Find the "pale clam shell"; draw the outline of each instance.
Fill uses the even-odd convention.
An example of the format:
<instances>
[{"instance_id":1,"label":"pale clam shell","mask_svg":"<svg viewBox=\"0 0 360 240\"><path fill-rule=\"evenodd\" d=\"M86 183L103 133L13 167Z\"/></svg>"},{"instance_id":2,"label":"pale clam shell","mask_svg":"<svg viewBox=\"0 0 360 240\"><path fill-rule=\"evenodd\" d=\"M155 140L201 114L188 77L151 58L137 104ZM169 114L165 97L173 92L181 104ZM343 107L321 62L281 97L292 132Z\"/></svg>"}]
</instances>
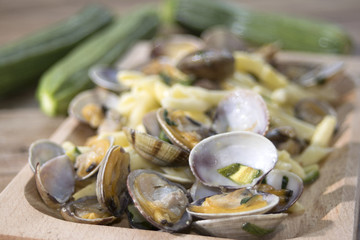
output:
<instances>
[{"instance_id":1,"label":"pale clam shell","mask_svg":"<svg viewBox=\"0 0 360 240\"><path fill-rule=\"evenodd\" d=\"M95 104L99 104L109 109L117 107L118 99L117 95L105 90L101 89L93 89L91 90L83 91L73 98L69 105L68 111L69 115L74 117L80 121L86 123L87 123L86 119L82 116L82 110L86 105L91 103Z\"/></svg>"},{"instance_id":2,"label":"pale clam shell","mask_svg":"<svg viewBox=\"0 0 360 240\"><path fill-rule=\"evenodd\" d=\"M158 122L168 138L174 144L189 152L190 152L193 147L199 142L203 139L215 134L215 132L202 124L194 120L187 116L183 110L177 110L161 108L157 110L156 114ZM172 113L176 111L181 113L181 117L177 117L175 124L180 124L177 126L173 126L169 125L169 124L165 118L165 112L171 118Z\"/></svg>"},{"instance_id":3,"label":"pale clam shell","mask_svg":"<svg viewBox=\"0 0 360 240\"><path fill-rule=\"evenodd\" d=\"M115 145L108 150L104 159L101 163L97 178L96 187L96 193L98 201L104 209L106 209L110 212L117 217L121 216L127 206L126 185L127 178L130 171L129 166L130 156L122 147Z\"/></svg>"},{"instance_id":4,"label":"pale clam shell","mask_svg":"<svg viewBox=\"0 0 360 240\"><path fill-rule=\"evenodd\" d=\"M215 118L212 126L215 131L219 133L234 131L249 131L264 135L268 129L269 121L269 113L266 104L260 95L253 91L243 89L239 89L231 93L221 101L218 105L216 112Z\"/></svg>"},{"instance_id":5,"label":"pale clam shell","mask_svg":"<svg viewBox=\"0 0 360 240\"><path fill-rule=\"evenodd\" d=\"M116 217L112 216L100 218L90 219L86 219L81 217L81 214L99 212L106 212L106 210L103 210L97 200L96 196L87 196L89 197L84 197L79 199L75 201L70 202L61 208L60 212L63 218L68 221L80 223L93 224L101 224L103 225L108 224L112 222L117 219Z\"/></svg>"},{"instance_id":6,"label":"pale clam shell","mask_svg":"<svg viewBox=\"0 0 360 240\"><path fill-rule=\"evenodd\" d=\"M87 179L91 177L97 173L100 167L102 162L106 159L106 154L99 164L86 175L81 177L78 175L76 175L77 180L81 180L80 181ZM109 143L109 147L107 151L113 147L115 139L113 136L107 136L109 137L105 137L108 139Z\"/></svg>"},{"instance_id":7,"label":"pale clam shell","mask_svg":"<svg viewBox=\"0 0 360 240\"><path fill-rule=\"evenodd\" d=\"M175 166L184 165L188 164L188 159L189 153L177 146L170 144L145 133L142 133L130 128L124 127L123 130L125 133L129 142L133 145L134 149L144 158L149 161L157 165L162 166Z\"/></svg>"},{"instance_id":8,"label":"pale clam shell","mask_svg":"<svg viewBox=\"0 0 360 240\"><path fill-rule=\"evenodd\" d=\"M69 158L65 155L61 155L50 160L45 163L40 167L39 162L36 167L35 176L36 185L39 193L44 202L50 207L56 209L69 200L75 188L75 174L72 163Z\"/></svg>"},{"instance_id":9,"label":"pale clam shell","mask_svg":"<svg viewBox=\"0 0 360 240\"><path fill-rule=\"evenodd\" d=\"M34 173L35 169L38 162L39 163L41 167L44 163L53 158L65 154L65 150L59 145L51 141L45 139L41 139L32 143L29 148L29 156L28 161L31 168Z\"/></svg>"},{"instance_id":10,"label":"pale clam shell","mask_svg":"<svg viewBox=\"0 0 360 240\"><path fill-rule=\"evenodd\" d=\"M194 147L190 154L189 161L190 167L195 177L201 181L204 185L215 187L222 187L235 189L254 186L257 182L263 178L267 173L273 169L277 161L277 151L274 145L268 139L261 135L250 132L242 131L236 131L238 132L233 132L218 134L210 137L203 140ZM223 176L216 171L219 169L234 163L239 163L246 166L261 170L262 174L253 180L250 184L240 185Z\"/></svg>"},{"instance_id":11,"label":"pale clam shell","mask_svg":"<svg viewBox=\"0 0 360 240\"><path fill-rule=\"evenodd\" d=\"M172 182L167 179L157 172L156 171L139 169L131 172L128 177L127 184L128 190L130 195L133 200L135 206L148 222L149 222L154 226L162 230L169 232L177 232L184 229L189 227L192 221L191 215L185 210L183 214L179 220L171 226L166 224L164 225L155 221L152 217L148 215L141 205L141 203L136 196L136 191L134 188L136 178L143 174L153 174L173 187L177 188L181 191L187 196L186 189L180 185ZM173 201L173 204L177 204L177 202ZM156 193L159 194L161 193Z\"/></svg>"},{"instance_id":12,"label":"pale clam shell","mask_svg":"<svg viewBox=\"0 0 360 240\"><path fill-rule=\"evenodd\" d=\"M260 215L240 216L224 218L217 219L201 220L193 222L192 226L197 230L202 233L213 236L218 237L236 239L258 239L262 236L257 236L248 232L244 230L244 225L248 223L254 224L259 227L273 232L268 234L276 232L279 228L278 227L288 214L284 213L278 214L266 214Z\"/></svg>"},{"instance_id":13,"label":"pale clam shell","mask_svg":"<svg viewBox=\"0 0 360 240\"><path fill-rule=\"evenodd\" d=\"M283 176L289 177L288 178L288 183L286 189L292 190L294 192L293 193L286 205L282 204L279 204L271 210L271 212L276 213L283 212L285 211L295 203L300 197L303 191L303 182L301 178L295 174L287 171L275 169L274 169L268 173L265 179L266 179L266 183L272 186L276 189L282 189L282 182Z\"/></svg>"},{"instance_id":14,"label":"pale clam shell","mask_svg":"<svg viewBox=\"0 0 360 240\"><path fill-rule=\"evenodd\" d=\"M266 193L257 193L262 195L264 200L267 202L267 205L264 207L256 209L250 211L246 211L233 213L202 213L194 212L187 208L188 213L195 217L197 217L203 219L217 219L233 217L238 216L242 216L260 214L268 212L273 208L279 203L279 199L280 198L275 195ZM193 205L201 205L204 199L200 199L190 204Z\"/></svg>"}]
</instances>

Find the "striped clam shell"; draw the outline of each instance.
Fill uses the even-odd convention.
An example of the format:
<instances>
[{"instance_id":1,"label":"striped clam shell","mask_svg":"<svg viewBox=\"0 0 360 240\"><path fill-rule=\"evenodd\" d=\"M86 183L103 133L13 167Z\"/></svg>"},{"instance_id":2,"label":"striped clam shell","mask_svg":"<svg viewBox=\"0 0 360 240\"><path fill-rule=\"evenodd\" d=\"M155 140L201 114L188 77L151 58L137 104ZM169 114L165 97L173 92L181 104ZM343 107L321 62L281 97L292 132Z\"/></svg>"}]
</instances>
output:
<instances>
[{"instance_id":1,"label":"striped clam shell","mask_svg":"<svg viewBox=\"0 0 360 240\"><path fill-rule=\"evenodd\" d=\"M155 164L162 166L176 166L187 165L188 161L189 153L177 146L170 144L150 135L145 133L142 133L130 128L124 127L123 130L126 135L128 140L139 154L140 155L147 160Z\"/></svg>"}]
</instances>

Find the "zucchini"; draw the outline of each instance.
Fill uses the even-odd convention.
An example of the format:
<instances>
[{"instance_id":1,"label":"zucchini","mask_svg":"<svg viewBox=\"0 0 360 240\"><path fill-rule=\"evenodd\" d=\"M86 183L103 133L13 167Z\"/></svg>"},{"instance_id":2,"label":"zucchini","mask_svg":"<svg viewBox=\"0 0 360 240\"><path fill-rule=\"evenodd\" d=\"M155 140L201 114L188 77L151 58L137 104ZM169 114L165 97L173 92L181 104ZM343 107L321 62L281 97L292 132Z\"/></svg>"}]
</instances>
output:
<instances>
[{"instance_id":1,"label":"zucchini","mask_svg":"<svg viewBox=\"0 0 360 240\"><path fill-rule=\"evenodd\" d=\"M72 98L81 91L92 87L93 85L88 76L88 69L92 66L98 64L108 65L113 63L129 49L137 40L151 37L155 34L160 22L157 14L153 8L145 7L120 18L107 28L101 31L75 49L68 55L52 67L42 76L38 88L37 95L41 108L45 114L52 116L66 113L68 105Z\"/></svg>"},{"instance_id":2,"label":"zucchini","mask_svg":"<svg viewBox=\"0 0 360 240\"><path fill-rule=\"evenodd\" d=\"M223 25L231 29L237 35L249 43L257 46L269 43L278 42L282 48L286 50L305 51L342 54L351 52L352 45L349 36L338 26L323 22L284 16L276 14L269 14L252 11L219 1L209 0L173 0L166 5L164 14L168 17L172 15L172 20L196 34L200 34L204 30L217 25Z\"/></svg>"},{"instance_id":3,"label":"zucchini","mask_svg":"<svg viewBox=\"0 0 360 240\"><path fill-rule=\"evenodd\" d=\"M13 92L17 92L38 79L44 71L61 58L80 42L111 22L112 18L112 14L106 9L97 5L91 5L75 15L64 21L39 32L31 35L21 40L5 46L0 49L0 98Z\"/></svg>"}]
</instances>

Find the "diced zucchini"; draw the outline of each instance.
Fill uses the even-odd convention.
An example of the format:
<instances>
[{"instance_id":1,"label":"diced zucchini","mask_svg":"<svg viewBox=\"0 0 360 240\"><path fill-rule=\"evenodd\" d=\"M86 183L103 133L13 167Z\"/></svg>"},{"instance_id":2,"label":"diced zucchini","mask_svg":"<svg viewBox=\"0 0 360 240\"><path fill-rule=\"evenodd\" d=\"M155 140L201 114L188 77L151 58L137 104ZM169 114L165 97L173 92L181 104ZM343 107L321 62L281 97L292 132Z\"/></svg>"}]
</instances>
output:
<instances>
[{"instance_id":1,"label":"diced zucchini","mask_svg":"<svg viewBox=\"0 0 360 240\"><path fill-rule=\"evenodd\" d=\"M243 185L252 183L254 179L258 177L261 174L261 170L259 170L237 163L235 163L230 165L223 168L216 170L223 176L228 178L234 182L240 185Z\"/></svg>"}]
</instances>

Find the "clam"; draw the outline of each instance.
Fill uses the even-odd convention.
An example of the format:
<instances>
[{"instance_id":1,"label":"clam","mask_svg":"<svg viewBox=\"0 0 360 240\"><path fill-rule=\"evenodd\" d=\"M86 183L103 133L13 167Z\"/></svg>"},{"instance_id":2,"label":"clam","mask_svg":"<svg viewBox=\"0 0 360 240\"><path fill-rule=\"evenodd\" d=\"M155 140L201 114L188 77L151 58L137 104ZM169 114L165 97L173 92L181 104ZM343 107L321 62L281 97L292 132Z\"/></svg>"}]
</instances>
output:
<instances>
[{"instance_id":1,"label":"clam","mask_svg":"<svg viewBox=\"0 0 360 240\"><path fill-rule=\"evenodd\" d=\"M232 75L234 71L235 65L235 61L231 53L225 50L202 50L191 53L183 58L178 62L177 67L183 72L187 74L192 75L199 79L203 78L208 79L214 81L221 81Z\"/></svg>"},{"instance_id":2,"label":"clam","mask_svg":"<svg viewBox=\"0 0 360 240\"><path fill-rule=\"evenodd\" d=\"M289 126L281 126L283 127L274 128L268 131L265 136L275 145L278 150L286 150L289 154L293 155L297 155L299 154L306 148L307 144L302 139L298 138L296 134L295 129Z\"/></svg>"},{"instance_id":3,"label":"clam","mask_svg":"<svg viewBox=\"0 0 360 240\"><path fill-rule=\"evenodd\" d=\"M100 167L100 163L106 158L106 153L113 145L114 141L113 137L110 136L105 138L93 138L89 140L87 144L89 148L89 150L77 156L76 158L74 167L76 168L76 176L78 180L83 180L87 179L97 173Z\"/></svg>"},{"instance_id":4,"label":"clam","mask_svg":"<svg viewBox=\"0 0 360 240\"><path fill-rule=\"evenodd\" d=\"M69 115L74 117L80 121L86 123L95 128L99 127L105 119L105 110L110 109L114 109L116 106L118 101L118 97L114 94L102 89L97 89L93 90L89 90L82 92L75 97L70 103L68 111L69 111Z\"/></svg>"},{"instance_id":5,"label":"clam","mask_svg":"<svg viewBox=\"0 0 360 240\"><path fill-rule=\"evenodd\" d=\"M296 103L295 107L295 116L300 119L310 123L314 125L316 125L327 115L331 115L337 117L337 114L335 110L331 105L324 101L319 100L317 99L305 98Z\"/></svg>"},{"instance_id":6,"label":"clam","mask_svg":"<svg viewBox=\"0 0 360 240\"><path fill-rule=\"evenodd\" d=\"M291 62L289 63L281 63L277 64L277 68L284 74L298 84L305 87L311 87L323 84L330 80L334 78L339 74L341 74L344 68L344 62L337 62L332 64L324 65L303 63Z\"/></svg>"},{"instance_id":7,"label":"clam","mask_svg":"<svg viewBox=\"0 0 360 240\"><path fill-rule=\"evenodd\" d=\"M274 145L267 139L263 136L255 133L243 131L233 132L218 134L205 139L198 143L193 149L190 154L189 160L189 164L194 176L204 184L208 186L235 189L248 187L252 187L264 177L275 165L277 161L277 151Z\"/></svg>"},{"instance_id":8,"label":"clam","mask_svg":"<svg viewBox=\"0 0 360 240\"><path fill-rule=\"evenodd\" d=\"M71 196L74 191L75 185L75 174L72 163L69 158L65 155L61 155L50 160L46 162L41 166L37 163L35 174L35 179L37 188L39 193L45 204L52 208L58 208L69 200Z\"/></svg>"},{"instance_id":9,"label":"clam","mask_svg":"<svg viewBox=\"0 0 360 240\"><path fill-rule=\"evenodd\" d=\"M283 213L278 214L265 214L257 215L239 216L216 219L201 220L193 222L192 226L201 233L218 237L228 238L235 239L258 239L265 236L276 232L276 229L287 216L289 214Z\"/></svg>"},{"instance_id":10,"label":"clam","mask_svg":"<svg viewBox=\"0 0 360 240\"><path fill-rule=\"evenodd\" d=\"M217 107L212 127L216 132L220 133L232 131L251 131L260 134L265 134L268 128L269 122L269 114L267 109L266 104L260 95L252 91L248 90L236 90L231 93L220 102Z\"/></svg>"},{"instance_id":11,"label":"clam","mask_svg":"<svg viewBox=\"0 0 360 240\"><path fill-rule=\"evenodd\" d=\"M119 92L124 91L128 89L128 87L121 85L117 78L118 70L116 69L105 66L95 66L89 69L89 76L90 78L96 85L108 90L114 91L115 92Z\"/></svg>"},{"instance_id":12,"label":"clam","mask_svg":"<svg viewBox=\"0 0 360 240\"><path fill-rule=\"evenodd\" d=\"M166 135L172 143L180 147L189 152L199 142L204 139L216 133L210 129L202 124L187 116L183 110L174 110L166 109L162 108L157 111L157 119L161 127L164 131Z\"/></svg>"},{"instance_id":13,"label":"clam","mask_svg":"<svg viewBox=\"0 0 360 240\"><path fill-rule=\"evenodd\" d=\"M148 134L156 137L160 136L161 130L160 124L158 122L157 117L156 110L154 110L144 115L144 116L142 120L143 126L145 127L146 131Z\"/></svg>"},{"instance_id":14,"label":"clam","mask_svg":"<svg viewBox=\"0 0 360 240\"><path fill-rule=\"evenodd\" d=\"M124 149L119 146L112 146L107 152L103 162L101 164L97 178L96 187L96 192L97 198L102 207L102 208L106 209L115 216L117 217L121 216L127 206L128 200L126 193L126 182L130 169L129 164L130 156Z\"/></svg>"},{"instance_id":15,"label":"clam","mask_svg":"<svg viewBox=\"0 0 360 240\"><path fill-rule=\"evenodd\" d=\"M110 214L107 210L102 208L97 200L96 196L91 196L89 197L84 197L79 199L75 201L70 202L61 208L60 212L63 218L68 221L80 223L93 224L101 224L103 225L108 224L118 219Z\"/></svg>"},{"instance_id":16,"label":"clam","mask_svg":"<svg viewBox=\"0 0 360 240\"><path fill-rule=\"evenodd\" d=\"M149 230L156 230L156 228L148 222L134 205L135 204L129 204L126 210L126 212L128 219L129 225L131 228Z\"/></svg>"},{"instance_id":17,"label":"clam","mask_svg":"<svg viewBox=\"0 0 360 240\"><path fill-rule=\"evenodd\" d=\"M149 222L156 227L165 231L172 232L177 232L190 226L191 222L191 216L186 211L189 200L185 189L181 186L171 182L154 171L148 170L136 170L129 173L127 184L129 193L133 200L135 206L148 222Z\"/></svg>"},{"instance_id":18,"label":"clam","mask_svg":"<svg viewBox=\"0 0 360 240\"><path fill-rule=\"evenodd\" d=\"M260 214L268 212L273 208L279 203L279 197L273 194L258 192L242 188L232 192L219 194L208 197L202 198L191 203L187 209L188 212L193 216L203 219L210 219L225 218L239 216L249 215Z\"/></svg>"},{"instance_id":19,"label":"clam","mask_svg":"<svg viewBox=\"0 0 360 240\"><path fill-rule=\"evenodd\" d=\"M274 188L269 191L267 191L267 187L263 188L261 183L256 189L259 191L265 191L271 193L276 194L275 192L281 193L276 195L280 196L280 203L272 209L271 212L276 213L284 212L294 204L298 200L302 193L303 189L303 182L301 178L295 174L290 172L276 169L274 169L268 173L265 179L266 183ZM291 194L284 195L278 190L290 190ZM289 191L283 191L288 193Z\"/></svg>"},{"instance_id":20,"label":"clam","mask_svg":"<svg viewBox=\"0 0 360 240\"><path fill-rule=\"evenodd\" d=\"M188 164L188 159L189 153L181 148L164 141L145 133L142 133L130 128L124 127L123 129L127 137L128 141L132 144L134 148L142 157L151 162L157 165L164 166L175 166L184 165Z\"/></svg>"},{"instance_id":21,"label":"clam","mask_svg":"<svg viewBox=\"0 0 360 240\"><path fill-rule=\"evenodd\" d=\"M51 141L43 139L34 142L30 145L29 150L29 156L28 161L31 168L34 173L35 169L38 162L39 163L41 167L44 163L53 158L65 154L65 150L59 145Z\"/></svg>"},{"instance_id":22,"label":"clam","mask_svg":"<svg viewBox=\"0 0 360 240\"><path fill-rule=\"evenodd\" d=\"M202 49L205 47L203 40L194 36L190 35L182 34L175 34L166 38L158 39L154 42L153 48L151 52L151 56L155 58L162 56L168 57L171 61L176 62L188 54L194 51Z\"/></svg>"}]
</instances>

